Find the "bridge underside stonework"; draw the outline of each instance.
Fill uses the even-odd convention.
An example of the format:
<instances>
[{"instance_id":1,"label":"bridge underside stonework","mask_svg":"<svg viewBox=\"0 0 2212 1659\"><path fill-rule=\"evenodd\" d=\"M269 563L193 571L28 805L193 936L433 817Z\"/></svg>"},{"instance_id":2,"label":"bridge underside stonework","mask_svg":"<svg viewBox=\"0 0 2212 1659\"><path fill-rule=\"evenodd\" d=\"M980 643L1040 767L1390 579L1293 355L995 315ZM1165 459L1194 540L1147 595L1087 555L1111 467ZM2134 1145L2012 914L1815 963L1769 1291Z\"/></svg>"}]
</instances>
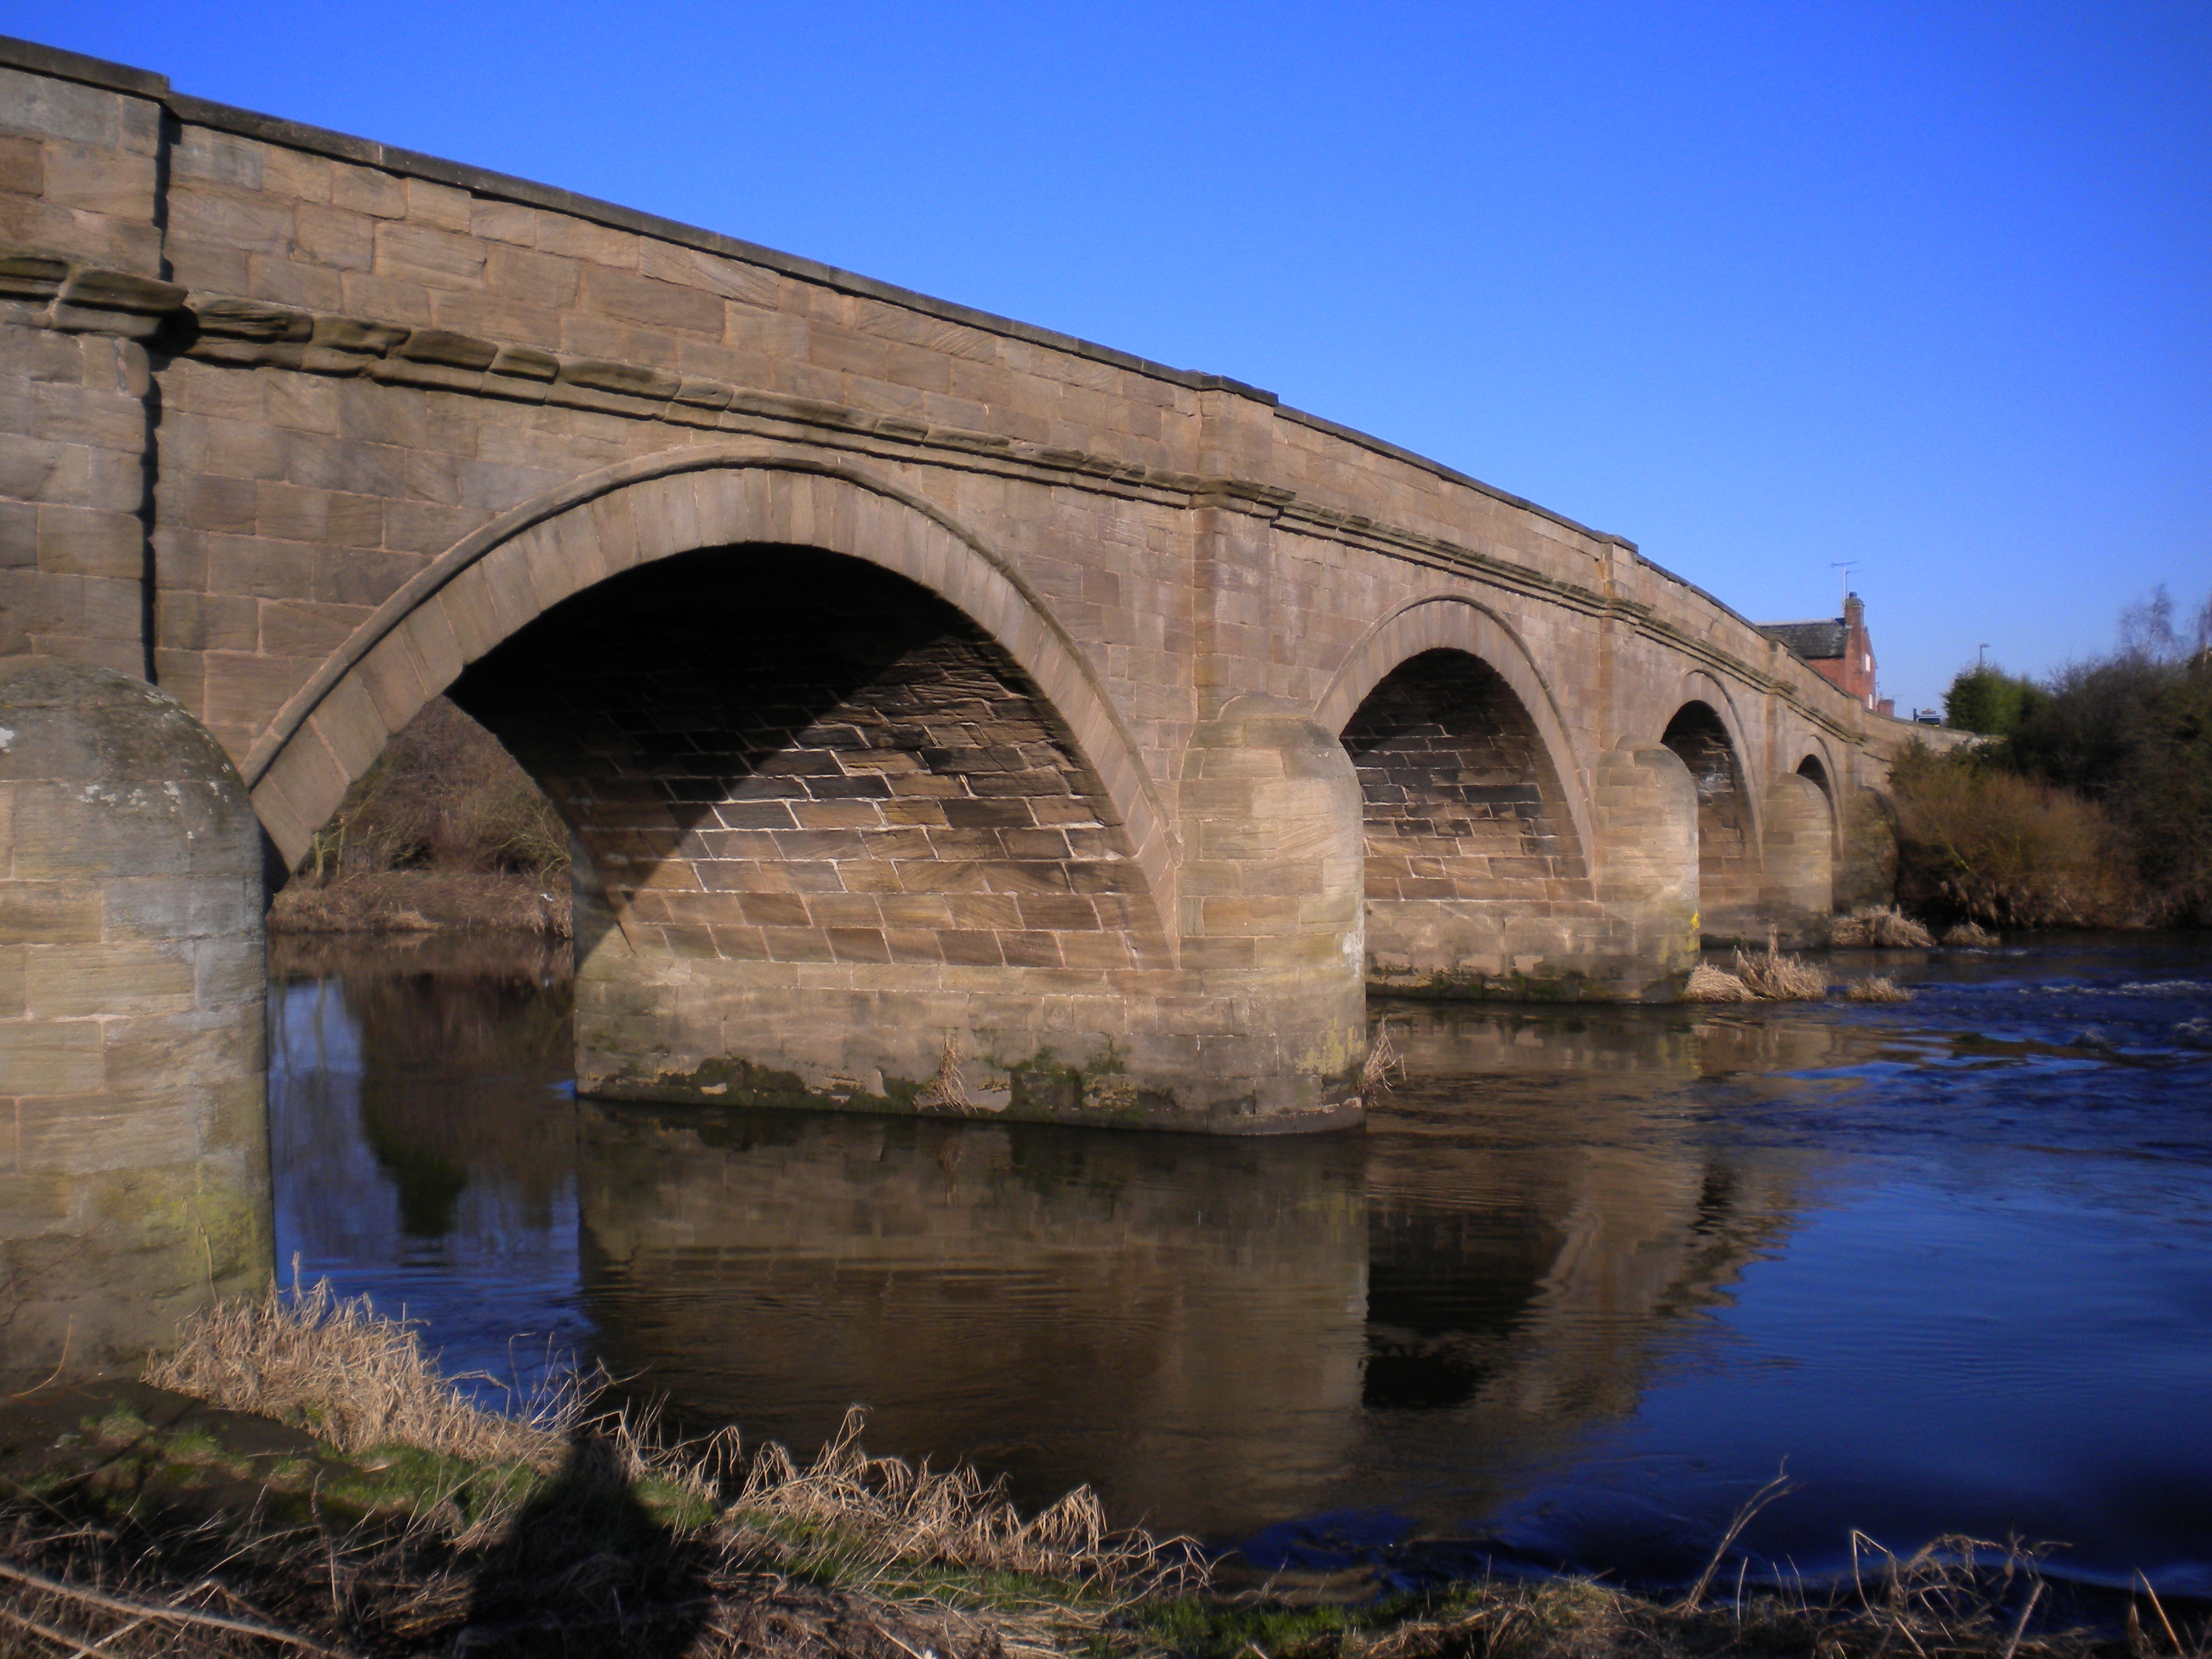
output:
<instances>
[{"instance_id":1,"label":"bridge underside stonework","mask_svg":"<svg viewBox=\"0 0 2212 1659\"><path fill-rule=\"evenodd\" d=\"M294 864L394 732L441 693L480 717L542 783L574 833L581 1088L607 1097L992 1112L1060 1121L1260 1133L1356 1123L1368 987L1427 996L1668 1000L1706 939L1800 942L1880 879L1880 786L1908 727L1869 713L1741 617L1609 536L1220 377L1188 373L556 191L183 97L159 77L18 44L0 47L0 655L70 659L152 683L230 757L281 867ZM46 1012L12 993L62 941L11 922L0 959L1 1053L31 1053ZM0 1103L76 1098L10 1060ZM42 914L20 848L5 880L9 916Z\"/></svg>"}]
</instances>

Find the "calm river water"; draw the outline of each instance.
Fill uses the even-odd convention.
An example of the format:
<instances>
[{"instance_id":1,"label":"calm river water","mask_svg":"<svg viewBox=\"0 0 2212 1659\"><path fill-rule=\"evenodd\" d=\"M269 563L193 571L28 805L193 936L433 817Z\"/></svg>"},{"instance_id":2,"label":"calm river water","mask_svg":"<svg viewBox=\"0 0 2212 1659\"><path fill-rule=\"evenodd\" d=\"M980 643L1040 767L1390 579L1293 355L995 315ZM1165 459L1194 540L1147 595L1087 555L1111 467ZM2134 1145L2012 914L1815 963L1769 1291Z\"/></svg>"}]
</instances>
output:
<instances>
[{"instance_id":1,"label":"calm river water","mask_svg":"<svg viewBox=\"0 0 2212 1659\"><path fill-rule=\"evenodd\" d=\"M1783 1466L1803 1486L1753 1523L1751 1553L1811 1577L1844 1565L1851 1528L1900 1549L1949 1531L2064 1541L2059 1571L2116 1584L2140 1568L2164 1591L2212 1595L2212 939L2049 939L1996 951L1854 955L1841 972L1892 971L1918 992L1910 1005L1641 1009L1382 1006L1411 1072L1358 1136L1244 1142L996 1123L599 1105L572 1097L565 986L551 960L483 943L289 955L272 988L272 1125L280 1257L422 1321L447 1365L529 1379L554 1355L599 1360L693 1428L726 1423L808 1453L854 1401L870 1405L869 1449L1004 1472L1028 1503L1091 1482L1116 1520L1195 1533L1270 1566L1524 1561L1656 1579L1693 1574L1740 1502Z\"/></svg>"}]
</instances>

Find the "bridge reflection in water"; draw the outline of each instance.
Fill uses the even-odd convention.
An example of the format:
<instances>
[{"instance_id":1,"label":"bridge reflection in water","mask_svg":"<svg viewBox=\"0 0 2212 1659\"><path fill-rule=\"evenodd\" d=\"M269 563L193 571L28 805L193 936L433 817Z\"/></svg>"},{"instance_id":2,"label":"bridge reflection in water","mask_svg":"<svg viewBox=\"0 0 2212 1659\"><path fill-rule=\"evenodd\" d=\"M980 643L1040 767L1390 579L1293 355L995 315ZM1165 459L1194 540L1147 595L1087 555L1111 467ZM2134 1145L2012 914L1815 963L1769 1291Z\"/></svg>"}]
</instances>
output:
<instances>
[{"instance_id":1,"label":"bridge reflection in water","mask_svg":"<svg viewBox=\"0 0 2212 1659\"><path fill-rule=\"evenodd\" d=\"M1685 1009L1398 1008L1389 1018L1412 1072L1361 1135L1257 1141L1085 1131L1037 1125L573 1103L559 1097L562 989L544 964L447 962L438 971L359 956L281 994L274 1093L280 1249L427 1319L449 1359L507 1373L518 1329L579 1340L641 1393L664 1393L687 1426L738 1419L747 1436L811 1449L854 1401L872 1406L871 1448L1004 1470L1030 1503L1090 1480L1115 1515L1225 1540L1332 1510L1388 1510L1425 1532L1452 1531L1514 1500L1632 1413L1655 1369L1708 1347L1735 1274L1789 1230L1809 1171L1794 1154L1707 1150L1681 1093L1699 1075L1833 1063L1834 1026L1730 1020Z\"/></svg>"}]
</instances>

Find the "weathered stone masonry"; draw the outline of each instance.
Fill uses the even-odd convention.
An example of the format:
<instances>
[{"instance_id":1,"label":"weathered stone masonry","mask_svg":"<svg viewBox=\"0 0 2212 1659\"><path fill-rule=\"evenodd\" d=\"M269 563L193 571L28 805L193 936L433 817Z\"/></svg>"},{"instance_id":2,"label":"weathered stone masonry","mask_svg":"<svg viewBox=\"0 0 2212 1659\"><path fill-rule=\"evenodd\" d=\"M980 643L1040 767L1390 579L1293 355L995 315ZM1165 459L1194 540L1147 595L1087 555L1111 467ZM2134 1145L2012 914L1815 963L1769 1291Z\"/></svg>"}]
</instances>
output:
<instances>
[{"instance_id":1,"label":"weathered stone masonry","mask_svg":"<svg viewBox=\"0 0 2212 1659\"><path fill-rule=\"evenodd\" d=\"M1832 872L1876 869L1855 837L1902 726L1871 714L1724 606L1639 558L1632 545L1229 380L1176 370L599 202L182 96L158 76L17 43L0 48L0 653L89 661L158 683L234 757L275 848L291 859L422 702L449 689L491 721L561 801L581 846L580 1075L604 1092L908 1109L951 1046L979 1108L1079 1121L1261 1131L1354 1122L1364 982L1445 995L1668 996L1705 935L1802 934L1840 894ZM1692 706L1709 712L1701 775L1733 780L1728 811L1704 811L1670 729Z\"/></svg>"}]
</instances>

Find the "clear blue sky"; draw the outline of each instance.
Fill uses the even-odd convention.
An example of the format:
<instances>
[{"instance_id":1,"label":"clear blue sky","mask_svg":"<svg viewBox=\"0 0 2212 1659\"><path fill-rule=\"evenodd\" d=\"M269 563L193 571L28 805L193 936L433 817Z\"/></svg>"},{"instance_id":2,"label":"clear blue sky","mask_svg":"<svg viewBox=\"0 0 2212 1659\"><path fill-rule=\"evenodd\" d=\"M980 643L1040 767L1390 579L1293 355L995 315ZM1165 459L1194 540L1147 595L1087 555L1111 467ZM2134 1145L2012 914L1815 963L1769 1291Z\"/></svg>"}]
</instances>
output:
<instances>
[{"instance_id":1,"label":"clear blue sky","mask_svg":"<svg viewBox=\"0 0 2212 1659\"><path fill-rule=\"evenodd\" d=\"M185 91L575 189L1176 364L1233 375L1613 532L1760 621L1835 613L1837 560L1855 559L1889 695L1926 705L1982 641L2008 667L2039 673L2112 643L2119 610L2162 580L2191 606L2212 589L2212 5L2006 4L1012 5L513 4L510 0L212 5L0 0L0 30L161 71Z\"/></svg>"}]
</instances>

